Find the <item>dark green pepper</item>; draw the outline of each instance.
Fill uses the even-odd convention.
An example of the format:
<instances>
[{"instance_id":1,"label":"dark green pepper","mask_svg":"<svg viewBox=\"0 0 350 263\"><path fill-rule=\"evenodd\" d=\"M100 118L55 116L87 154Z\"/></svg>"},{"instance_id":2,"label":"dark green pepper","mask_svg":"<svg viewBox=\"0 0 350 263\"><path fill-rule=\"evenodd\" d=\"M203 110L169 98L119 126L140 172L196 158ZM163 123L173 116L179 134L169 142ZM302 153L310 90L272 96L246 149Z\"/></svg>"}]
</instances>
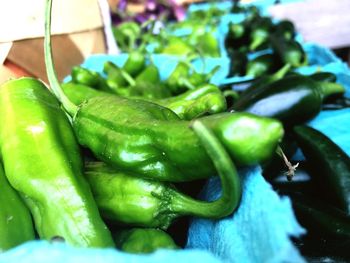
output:
<instances>
[{"instance_id":1,"label":"dark green pepper","mask_svg":"<svg viewBox=\"0 0 350 263\"><path fill-rule=\"evenodd\" d=\"M241 193L240 180L234 165L229 156L215 135L201 122L196 120L192 126L201 143L212 160L216 168L221 180L222 189L222 196L215 201L207 202L196 200L178 191L170 184L162 182L140 178L136 175L124 173L110 168L103 163L93 163L86 166L85 175L91 185L94 196L103 216L111 220L132 225L147 227L159 227L165 229L177 218L181 216L189 215L206 218L217 219L224 217L232 213L239 204Z\"/></svg>"},{"instance_id":2,"label":"dark green pepper","mask_svg":"<svg viewBox=\"0 0 350 263\"><path fill-rule=\"evenodd\" d=\"M230 77L235 76L242 76L245 74L246 68L248 62L248 58L246 53L238 50L233 50L235 51L230 52L230 61L229 72L228 76Z\"/></svg>"},{"instance_id":3,"label":"dark green pepper","mask_svg":"<svg viewBox=\"0 0 350 263\"><path fill-rule=\"evenodd\" d=\"M254 77L254 78L262 76L272 72L277 68L276 58L274 54L264 54L253 59L248 62L247 61L246 70L246 75Z\"/></svg>"},{"instance_id":4,"label":"dark green pepper","mask_svg":"<svg viewBox=\"0 0 350 263\"><path fill-rule=\"evenodd\" d=\"M343 239L348 240L350 239L350 216L337 208L310 196L305 195L297 192L282 192L287 194L291 198L293 207L299 221L301 225L307 229L309 235L320 237L330 237Z\"/></svg>"},{"instance_id":5,"label":"dark green pepper","mask_svg":"<svg viewBox=\"0 0 350 263\"><path fill-rule=\"evenodd\" d=\"M289 20L283 20L279 22L278 22L274 29L274 34L275 34L282 37L287 40L291 40L294 38L295 34L295 28L293 23Z\"/></svg>"},{"instance_id":6,"label":"dark green pepper","mask_svg":"<svg viewBox=\"0 0 350 263\"><path fill-rule=\"evenodd\" d=\"M45 58L48 76L51 85L51 89L69 115L73 117L72 124L75 134L80 144L90 149L97 158L115 167L132 172L141 176L166 181L185 181L210 177L216 169L195 134L189 127L190 122L180 120L176 114L167 108L145 101L110 96L96 97L86 101L78 106L72 103L64 94L56 77L53 65L50 34L51 8L52 0L48 0L46 18ZM256 164L269 158L275 150L283 134L283 128L280 122L269 118L263 118L245 113L232 114L228 113L222 113L201 118L202 122L214 131L237 165L245 165ZM262 132L266 135L261 137Z\"/></svg>"},{"instance_id":7,"label":"dark green pepper","mask_svg":"<svg viewBox=\"0 0 350 263\"><path fill-rule=\"evenodd\" d=\"M336 82L337 78L338 77L334 74L330 72L318 72L308 76L311 78L316 81L327 82Z\"/></svg>"},{"instance_id":8,"label":"dark green pepper","mask_svg":"<svg viewBox=\"0 0 350 263\"><path fill-rule=\"evenodd\" d=\"M111 235L101 218L89 187L82 174L82 161L80 155L79 148L68 119L56 99L40 81L30 78L22 78L15 80L11 80L2 85L0 89L0 121L7 124L0 127L0 141L1 155L6 175L10 183L21 195L32 213L38 234L43 239L50 239L58 236L63 238L67 243L75 246L98 247L114 246Z\"/></svg>"},{"instance_id":9,"label":"dark green pepper","mask_svg":"<svg viewBox=\"0 0 350 263\"><path fill-rule=\"evenodd\" d=\"M342 210L348 215L350 215L350 157L338 146L326 136L320 132L310 127L304 126L299 126L294 128L296 139L306 159L314 168L314 174L313 178L317 181L323 193L322 195L327 197L327 201Z\"/></svg>"},{"instance_id":10,"label":"dark green pepper","mask_svg":"<svg viewBox=\"0 0 350 263\"><path fill-rule=\"evenodd\" d=\"M25 242L31 240L35 239L34 230L30 212L14 189L10 185L7 180L5 176L3 168L0 162L0 253L8 249L12 248Z\"/></svg>"},{"instance_id":11,"label":"dark green pepper","mask_svg":"<svg viewBox=\"0 0 350 263\"><path fill-rule=\"evenodd\" d=\"M249 49L250 51L254 51L262 47L267 43L269 39L270 31L271 31L273 26L271 18L267 17L262 17L256 20L255 20L252 26L250 34L250 40Z\"/></svg>"},{"instance_id":12,"label":"dark green pepper","mask_svg":"<svg viewBox=\"0 0 350 263\"><path fill-rule=\"evenodd\" d=\"M274 35L273 34L270 38L271 44L273 49L276 54L280 59L283 65L284 64L289 64L294 67L298 67L302 66L307 65L307 57L305 52L303 48L300 43L294 40L287 40L281 37Z\"/></svg>"},{"instance_id":13,"label":"dark green pepper","mask_svg":"<svg viewBox=\"0 0 350 263\"><path fill-rule=\"evenodd\" d=\"M159 249L177 249L179 248L175 243L171 236L164 231L159 229L145 228L131 228L133 229L122 230L117 233L115 240L117 248L125 252L132 253L143 254L147 253L151 253Z\"/></svg>"},{"instance_id":14,"label":"dark green pepper","mask_svg":"<svg viewBox=\"0 0 350 263\"><path fill-rule=\"evenodd\" d=\"M343 94L345 90L344 87L336 83L317 82L305 76L299 75L301 76L288 76L284 78L267 85L258 87L254 89L250 88L243 93L235 103L232 108L233 111L243 111L252 113L261 116L266 116L276 118L282 121L287 126L292 126L296 124L300 124L314 117L320 112L322 104L324 98L332 94Z\"/></svg>"}]
</instances>

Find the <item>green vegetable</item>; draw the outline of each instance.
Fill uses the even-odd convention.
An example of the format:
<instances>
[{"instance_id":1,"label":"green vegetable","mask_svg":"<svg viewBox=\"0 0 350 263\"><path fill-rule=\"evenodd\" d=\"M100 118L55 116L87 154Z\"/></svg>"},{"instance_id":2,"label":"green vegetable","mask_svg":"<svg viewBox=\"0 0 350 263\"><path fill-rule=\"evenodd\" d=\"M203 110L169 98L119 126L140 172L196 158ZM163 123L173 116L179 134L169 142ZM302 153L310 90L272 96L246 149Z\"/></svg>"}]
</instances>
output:
<instances>
[{"instance_id":1,"label":"green vegetable","mask_svg":"<svg viewBox=\"0 0 350 263\"><path fill-rule=\"evenodd\" d=\"M306 228L309 234L314 236L321 237L329 237L338 238L346 240L350 240L350 216L338 209L328 204L310 196L299 193L286 192L291 199L293 207L296 213L298 220L302 226Z\"/></svg>"},{"instance_id":2,"label":"green vegetable","mask_svg":"<svg viewBox=\"0 0 350 263\"><path fill-rule=\"evenodd\" d=\"M294 67L298 67L302 66L307 65L307 57L305 52L303 48L300 43L294 40L287 40L281 37L275 36L277 35L272 35L270 38L271 44L273 49L276 54L280 59L282 62L282 64L289 64Z\"/></svg>"},{"instance_id":3,"label":"green vegetable","mask_svg":"<svg viewBox=\"0 0 350 263\"><path fill-rule=\"evenodd\" d=\"M264 54L253 59L248 62L246 68L246 75L254 77L259 77L263 75L265 75L274 71L277 67L276 58L273 54Z\"/></svg>"},{"instance_id":4,"label":"green vegetable","mask_svg":"<svg viewBox=\"0 0 350 263\"><path fill-rule=\"evenodd\" d=\"M116 244L117 248L125 252L132 253L151 253L159 249L177 249L179 248L175 243L171 236L164 231L159 229L155 229L149 228L145 229L141 228L133 228L131 229L119 231L115 239Z\"/></svg>"},{"instance_id":5,"label":"green vegetable","mask_svg":"<svg viewBox=\"0 0 350 263\"><path fill-rule=\"evenodd\" d=\"M99 82L100 75L96 72L89 70L79 66L74 66L71 72L72 82L89 86L96 87L98 86Z\"/></svg>"},{"instance_id":6,"label":"green vegetable","mask_svg":"<svg viewBox=\"0 0 350 263\"><path fill-rule=\"evenodd\" d=\"M137 51L132 51L128 53L128 58L122 68L129 74L131 75L129 76L136 77L145 67L146 59L144 54L142 52L135 50Z\"/></svg>"},{"instance_id":7,"label":"green vegetable","mask_svg":"<svg viewBox=\"0 0 350 263\"><path fill-rule=\"evenodd\" d=\"M143 179L136 175L124 173L110 168L102 163L89 164L86 168L85 174L90 184L97 203L102 213L106 218L131 225L147 227L159 227L165 229L171 224L173 220L180 216L189 215L207 218L216 219L224 217L232 213L234 209L238 206L241 194L240 181L234 165L229 156L219 141L211 131L201 121L195 120L192 127L214 164L221 179L222 191L222 195L218 200L211 202L207 202L195 200L176 190L172 185L157 181Z\"/></svg>"},{"instance_id":8,"label":"green vegetable","mask_svg":"<svg viewBox=\"0 0 350 263\"><path fill-rule=\"evenodd\" d=\"M271 18L267 17L262 17L260 18L255 20L251 27L250 36L250 40L249 49L250 51L254 51L262 47L268 42L269 38L270 32L272 29L272 23Z\"/></svg>"},{"instance_id":9,"label":"green vegetable","mask_svg":"<svg viewBox=\"0 0 350 263\"><path fill-rule=\"evenodd\" d=\"M246 68L248 61L248 59L247 54L238 50L234 50L230 52L230 62L229 73L228 75L229 77L234 76L241 76L245 75Z\"/></svg>"},{"instance_id":10,"label":"green vegetable","mask_svg":"<svg viewBox=\"0 0 350 263\"><path fill-rule=\"evenodd\" d=\"M93 198L89 187L82 175L82 163L78 145L69 122L56 99L40 81L30 78L23 78L15 80L11 80L2 85L0 89L0 122L7 124L0 127L0 149L6 175L11 185L19 192L29 208L33 216L36 228L40 238L49 240L54 237L62 237L68 244L87 247L102 247L113 246L111 235L101 219L95 202Z\"/></svg>"},{"instance_id":11,"label":"green vegetable","mask_svg":"<svg viewBox=\"0 0 350 263\"><path fill-rule=\"evenodd\" d=\"M299 126L294 128L296 139L307 161L310 162L316 172L313 177L320 187L320 191L323 191L323 196L326 196L328 201L343 211L348 215L350 215L350 157L338 146L326 136L320 132L310 127L304 126Z\"/></svg>"},{"instance_id":12,"label":"green vegetable","mask_svg":"<svg viewBox=\"0 0 350 263\"><path fill-rule=\"evenodd\" d=\"M294 25L291 21L287 20L283 20L278 23L277 24L274 29L274 34L278 35L278 36L282 37L287 40L292 40L294 37L295 33L295 29Z\"/></svg>"},{"instance_id":13,"label":"green vegetable","mask_svg":"<svg viewBox=\"0 0 350 263\"><path fill-rule=\"evenodd\" d=\"M64 94L59 84L53 68L50 33L50 22L51 0L48 0L45 49L45 57L48 75L52 90L66 111L72 118L72 125L76 136L80 144L90 149L96 157L110 165L141 176L166 181L187 181L211 176L215 170L211 161L194 133L189 127L189 122L180 120L176 114L167 108L145 101L122 98L115 96L108 96L96 97L88 100L78 106L72 103ZM237 165L247 165L256 164L269 158L275 150L278 143L283 135L283 129L280 122L272 119L257 117L253 115L244 113L234 114L222 113L200 118L218 137ZM265 134L261 138L261 133Z\"/></svg>"},{"instance_id":14,"label":"green vegetable","mask_svg":"<svg viewBox=\"0 0 350 263\"><path fill-rule=\"evenodd\" d=\"M0 162L0 253L8 249L12 248L25 242L31 240L35 238L33 226L31 217L28 209L23 202L20 197L16 192L10 185L7 180L5 176L3 168Z\"/></svg>"},{"instance_id":15,"label":"green vegetable","mask_svg":"<svg viewBox=\"0 0 350 263\"><path fill-rule=\"evenodd\" d=\"M182 94L168 98L162 99L150 99L142 97L130 97L133 99L139 99L155 103L168 108L175 112L179 117L180 119L189 120L193 119L193 118L207 114L211 114L223 112L226 110L226 103L225 98L219 88L211 84L207 84L196 89L187 91ZM89 99L102 96L113 96L112 94L94 89L87 86L70 83L65 83L61 85L66 96L75 104L80 104Z\"/></svg>"},{"instance_id":16,"label":"green vegetable","mask_svg":"<svg viewBox=\"0 0 350 263\"><path fill-rule=\"evenodd\" d=\"M336 82L337 78L336 75L330 72L318 72L308 76L311 78L316 81L325 82Z\"/></svg>"},{"instance_id":17,"label":"green vegetable","mask_svg":"<svg viewBox=\"0 0 350 263\"><path fill-rule=\"evenodd\" d=\"M254 89L250 88L243 93L235 103L233 106L233 111L243 111L252 113L260 116L264 116L276 118L282 121L286 126L290 126L303 123L308 120L314 117L320 112L323 100L323 99L332 94L343 94L345 90L343 86L335 83L320 82L316 82L309 78L301 75L299 76L289 76L274 82L268 85L264 85Z\"/></svg>"}]
</instances>

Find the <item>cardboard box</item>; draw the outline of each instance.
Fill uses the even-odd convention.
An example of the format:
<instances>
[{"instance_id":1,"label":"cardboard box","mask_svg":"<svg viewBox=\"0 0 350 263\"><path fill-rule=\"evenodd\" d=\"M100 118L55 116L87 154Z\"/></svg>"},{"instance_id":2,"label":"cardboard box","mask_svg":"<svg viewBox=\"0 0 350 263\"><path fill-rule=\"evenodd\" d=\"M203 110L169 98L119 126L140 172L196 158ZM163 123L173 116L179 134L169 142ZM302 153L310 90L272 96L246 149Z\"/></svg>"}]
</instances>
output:
<instances>
[{"instance_id":1,"label":"cardboard box","mask_svg":"<svg viewBox=\"0 0 350 263\"><path fill-rule=\"evenodd\" d=\"M43 40L44 32L44 26L45 0L12 0L10 1L0 1L0 21L1 25L7 25L0 27L0 84L10 77L17 77L23 75L30 75L46 81L46 72L44 62ZM106 53L106 46L104 32L104 25L98 0L55 0L53 4L52 30L53 36L52 40L55 66L60 80L70 73L72 66L80 64L88 56L95 53Z\"/></svg>"}]
</instances>

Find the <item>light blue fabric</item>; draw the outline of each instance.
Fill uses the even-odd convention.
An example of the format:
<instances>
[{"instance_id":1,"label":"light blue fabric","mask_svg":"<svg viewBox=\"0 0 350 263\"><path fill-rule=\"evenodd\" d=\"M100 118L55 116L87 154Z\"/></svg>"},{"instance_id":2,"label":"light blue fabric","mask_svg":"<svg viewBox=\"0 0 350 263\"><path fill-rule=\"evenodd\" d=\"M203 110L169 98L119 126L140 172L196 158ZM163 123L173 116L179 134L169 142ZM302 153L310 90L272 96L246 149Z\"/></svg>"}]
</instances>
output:
<instances>
[{"instance_id":1,"label":"light blue fabric","mask_svg":"<svg viewBox=\"0 0 350 263\"><path fill-rule=\"evenodd\" d=\"M74 248L62 243L56 243L52 244L45 241L32 241L18 247L0 255L0 263L25 263L29 262L42 263L147 263L164 262L168 263L191 262L198 262L199 259L202 263L220 263L221 261L208 252L201 250L159 250L152 254L142 255L129 254L112 249L102 249Z\"/></svg>"},{"instance_id":2,"label":"light blue fabric","mask_svg":"<svg viewBox=\"0 0 350 263\"><path fill-rule=\"evenodd\" d=\"M234 214L222 220L216 221L201 219L194 219L190 227L187 247L192 248L200 248L208 250L226 262L238 262L242 263L259 262L305 262L292 244L288 236L297 236L305 232L297 222L292 211L290 200L287 198L281 198L273 191L271 187L263 178L259 166L254 168L246 169L240 171L242 182L242 188L243 194L240 206ZM220 194L220 182L218 178L212 178L204 189L202 195L207 200L215 200Z\"/></svg>"}]
</instances>

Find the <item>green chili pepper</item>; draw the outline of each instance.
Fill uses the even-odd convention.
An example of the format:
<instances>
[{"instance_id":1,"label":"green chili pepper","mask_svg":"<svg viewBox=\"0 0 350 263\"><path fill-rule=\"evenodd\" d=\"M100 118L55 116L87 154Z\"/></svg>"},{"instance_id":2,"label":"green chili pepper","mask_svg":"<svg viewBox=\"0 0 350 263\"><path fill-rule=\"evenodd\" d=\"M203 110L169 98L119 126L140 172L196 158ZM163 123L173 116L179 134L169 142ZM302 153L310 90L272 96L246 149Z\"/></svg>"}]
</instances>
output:
<instances>
[{"instance_id":1,"label":"green chili pepper","mask_svg":"<svg viewBox=\"0 0 350 263\"><path fill-rule=\"evenodd\" d=\"M71 72L72 82L89 86L93 87L98 86L99 82L99 78L100 76L98 73L91 70L89 70L79 66L74 66L76 67L73 67Z\"/></svg>"},{"instance_id":2,"label":"green chili pepper","mask_svg":"<svg viewBox=\"0 0 350 263\"><path fill-rule=\"evenodd\" d=\"M267 17L262 17L258 19L252 24L252 26L250 34L250 40L249 49L250 51L254 51L261 47L262 47L268 42L271 29L272 29L272 23L271 18Z\"/></svg>"},{"instance_id":3,"label":"green chili pepper","mask_svg":"<svg viewBox=\"0 0 350 263\"><path fill-rule=\"evenodd\" d=\"M243 82L239 90L240 91L247 92L250 90L264 89L262 88L266 86L267 86L278 80L282 79L287 74L289 74L289 71L291 67L288 63L272 75L266 75L256 79L249 85L245 85Z\"/></svg>"},{"instance_id":4,"label":"green chili pepper","mask_svg":"<svg viewBox=\"0 0 350 263\"><path fill-rule=\"evenodd\" d=\"M250 29L245 22L241 22L241 23L230 24L229 26L229 30L226 36L225 41L224 43L229 55L233 52L233 51L238 50L244 53L248 51Z\"/></svg>"},{"instance_id":5,"label":"green chili pepper","mask_svg":"<svg viewBox=\"0 0 350 263\"><path fill-rule=\"evenodd\" d=\"M149 228L146 229L142 228L133 228L131 229L123 230L118 232L115 240L117 248L125 252L132 253L151 253L159 249L177 249L179 248L175 243L171 236L164 231L159 229L155 229Z\"/></svg>"},{"instance_id":6,"label":"green chili pepper","mask_svg":"<svg viewBox=\"0 0 350 263\"><path fill-rule=\"evenodd\" d=\"M189 122L180 120L176 114L167 108L143 100L132 100L115 96L96 97L86 101L78 106L72 103L64 94L55 75L52 59L50 32L50 18L52 0L48 0L46 19L45 58L49 80L51 84L51 89L69 115L73 117L72 124L75 134L80 144L90 149L97 158L113 166L150 178L166 181L185 181L210 177L215 170L213 164L194 133L189 127ZM200 118L218 136L237 165L243 165L256 164L269 158L275 150L278 143L283 135L283 128L280 122L269 118L263 118L245 113L234 114L222 113ZM262 138L261 132L265 134Z\"/></svg>"},{"instance_id":7,"label":"green chili pepper","mask_svg":"<svg viewBox=\"0 0 350 263\"><path fill-rule=\"evenodd\" d=\"M113 26L112 29L114 37L115 38L119 48L124 51L130 51L134 48L136 47L136 41L139 37L141 34L141 29L139 25L135 22L129 22L131 21L127 22L124 22L118 26Z\"/></svg>"},{"instance_id":8,"label":"green chili pepper","mask_svg":"<svg viewBox=\"0 0 350 263\"><path fill-rule=\"evenodd\" d=\"M291 198L293 207L296 213L298 220L307 230L309 235L320 237L334 237L342 239L349 240L350 238L350 216L338 209L328 204L310 196L305 195L297 192L282 192L287 194Z\"/></svg>"},{"instance_id":9,"label":"green chili pepper","mask_svg":"<svg viewBox=\"0 0 350 263\"><path fill-rule=\"evenodd\" d=\"M276 58L275 55L271 54L266 54L259 56L247 62L246 70L246 74L245 75L251 76L255 78L273 72L278 66L276 62Z\"/></svg>"},{"instance_id":10,"label":"green chili pepper","mask_svg":"<svg viewBox=\"0 0 350 263\"><path fill-rule=\"evenodd\" d=\"M336 82L337 78L338 77L334 74L330 72L318 72L308 76L311 78L316 81L325 82Z\"/></svg>"},{"instance_id":11,"label":"green chili pepper","mask_svg":"<svg viewBox=\"0 0 350 263\"><path fill-rule=\"evenodd\" d=\"M304 126L299 126L294 128L296 139L307 160L317 172L313 176L314 180L318 183L320 190L324 192L322 195L327 197L327 201L342 210L348 215L350 215L350 157L338 146L322 133L310 127Z\"/></svg>"},{"instance_id":12,"label":"green chili pepper","mask_svg":"<svg viewBox=\"0 0 350 263\"><path fill-rule=\"evenodd\" d=\"M132 78L124 69L120 68L112 62L110 61L108 61L104 63L103 72L107 75L107 79L114 81L119 87L122 87L128 85L126 84L133 85L135 84L133 79Z\"/></svg>"},{"instance_id":13,"label":"green chili pepper","mask_svg":"<svg viewBox=\"0 0 350 263\"><path fill-rule=\"evenodd\" d=\"M69 244L79 246L87 246L100 247L113 246L111 235L101 219L95 202L93 198L89 187L82 175L82 164L78 145L69 122L56 99L40 81L30 78L22 78L17 80L11 80L2 85L0 89L0 121L7 124L0 127L0 149L6 175L12 186L19 192L29 208L33 216L37 232L42 239L50 239L57 236L61 237Z\"/></svg>"},{"instance_id":14,"label":"green chili pepper","mask_svg":"<svg viewBox=\"0 0 350 263\"><path fill-rule=\"evenodd\" d=\"M314 117L320 112L323 100L328 96L332 94L343 94L345 90L344 87L336 83L317 82L307 77L301 75L299 76L289 76L267 85L259 87L255 89L250 88L241 94L239 98L235 103L232 108L235 111L243 111L252 113L261 116L266 116L276 118L282 121L287 126L291 126L296 124L300 124Z\"/></svg>"},{"instance_id":15,"label":"green chili pepper","mask_svg":"<svg viewBox=\"0 0 350 263\"><path fill-rule=\"evenodd\" d=\"M161 49L159 53L165 54L178 55L188 55L194 53L194 48L188 44L185 40L184 40L179 37L172 36L168 37L168 44Z\"/></svg>"},{"instance_id":16,"label":"green chili pepper","mask_svg":"<svg viewBox=\"0 0 350 263\"><path fill-rule=\"evenodd\" d=\"M221 180L222 189L222 195L218 200L211 202L198 201L176 190L172 185L162 182L144 179L112 169L102 163L94 163L87 166L85 174L90 184L97 203L102 213L106 218L127 224L146 227L159 227L165 229L177 218L181 216L188 215L214 219L222 218L232 213L239 204L241 193L240 181L234 165L229 156L219 141L211 131L201 121L197 120L193 124L193 129L213 162L217 170Z\"/></svg>"},{"instance_id":17,"label":"green chili pepper","mask_svg":"<svg viewBox=\"0 0 350 263\"><path fill-rule=\"evenodd\" d=\"M132 51L128 53L128 58L123 66L123 68L130 76L135 77L145 68L146 59L144 54L142 52L138 51Z\"/></svg>"},{"instance_id":18,"label":"green chili pepper","mask_svg":"<svg viewBox=\"0 0 350 263\"><path fill-rule=\"evenodd\" d=\"M189 75L190 69L191 68L187 62L181 61L177 64L177 65L174 70L171 74L166 81L166 85L168 86L170 90L173 95L177 95L182 93L188 89L184 84L184 80L188 79Z\"/></svg>"},{"instance_id":19,"label":"green chili pepper","mask_svg":"<svg viewBox=\"0 0 350 263\"><path fill-rule=\"evenodd\" d=\"M271 44L274 51L280 58L283 64L289 64L294 67L299 67L307 64L307 57L305 52L303 48L300 43L294 40L287 40L283 38L279 37L275 35L271 35L270 40Z\"/></svg>"},{"instance_id":20,"label":"green chili pepper","mask_svg":"<svg viewBox=\"0 0 350 263\"><path fill-rule=\"evenodd\" d=\"M294 25L291 21L287 20L283 20L278 23L277 24L274 29L274 34L276 34L282 37L287 40L292 40L294 37L295 33L295 29Z\"/></svg>"},{"instance_id":21,"label":"green chili pepper","mask_svg":"<svg viewBox=\"0 0 350 263\"><path fill-rule=\"evenodd\" d=\"M207 84L200 87L194 90L190 90L180 95L160 100L153 100L153 102L168 108L174 111L181 119L188 120L198 117L205 114L213 114L222 112L226 110L226 103L225 98L220 90L217 86L211 84Z\"/></svg>"},{"instance_id":22,"label":"green chili pepper","mask_svg":"<svg viewBox=\"0 0 350 263\"><path fill-rule=\"evenodd\" d=\"M0 253L8 249L12 248L25 242L31 240L35 239L34 231L31 217L28 208L24 204L20 197L10 185L7 180L4 173L3 168L0 162Z\"/></svg>"},{"instance_id":23,"label":"green chili pepper","mask_svg":"<svg viewBox=\"0 0 350 263\"><path fill-rule=\"evenodd\" d=\"M175 112L181 119L190 120L196 117L206 114L212 114L222 112L226 110L225 98L219 88L211 84L204 85L194 90L190 90L179 95L163 99L152 99L137 97L132 97L130 98L146 100L168 108ZM102 96L110 96L111 94L101 91L96 90L87 86L70 83L66 83L61 85L66 96L75 104L80 104L89 99Z\"/></svg>"},{"instance_id":24,"label":"green chili pepper","mask_svg":"<svg viewBox=\"0 0 350 263\"><path fill-rule=\"evenodd\" d=\"M246 53L238 50L235 50L230 53L230 62L229 73L228 75L229 77L234 76L243 76L245 73L246 67L248 62L248 58Z\"/></svg>"}]
</instances>

